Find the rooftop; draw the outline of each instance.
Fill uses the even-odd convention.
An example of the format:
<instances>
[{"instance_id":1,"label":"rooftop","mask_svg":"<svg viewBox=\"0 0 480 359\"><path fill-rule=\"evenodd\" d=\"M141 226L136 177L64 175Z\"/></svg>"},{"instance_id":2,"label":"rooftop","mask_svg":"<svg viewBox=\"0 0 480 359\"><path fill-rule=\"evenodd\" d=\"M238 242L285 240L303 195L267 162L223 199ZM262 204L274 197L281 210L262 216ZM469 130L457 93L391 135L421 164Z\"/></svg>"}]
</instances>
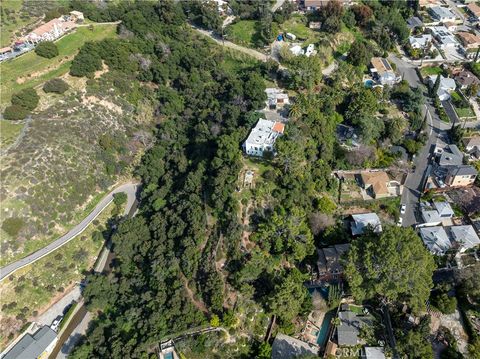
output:
<instances>
[{"instance_id":1,"label":"rooftop","mask_svg":"<svg viewBox=\"0 0 480 359\"><path fill-rule=\"evenodd\" d=\"M454 18L456 17L454 13L448 8L440 6L434 6L430 8L430 11L436 16L441 19L444 18Z\"/></svg>"},{"instance_id":2,"label":"rooftop","mask_svg":"<svg viewBox=\"0 0 480 359\"><path fill-rule=\"evenodd\" d=\"M480 80L471 72L467 70L466 70L459 72L455 78L456 81L462 86L469 86L473 84L480 84Z\"/></svg>"},{"instance_id":3,"label":"rooftop","mask_svg":"<svg viewBox=\"0 0 480 359\"><path fill-rule=\"evenodd\" d=\"M421 212L424 223L440 223L442 220L437 210L426 210L422 209Z\"/></svg>"},{"instance_id":4,"label":"rooftop","mask_svg":"<svg viewBox=\"0 0 480 359\"><path fill-rule=\"evenodd\" d=\"M284 132L284 125L283 123L260 119L255 126L251 131L246 141L253 144L273 144L278 136Z\"/></svg>"},{"instance_id":5,"label":"rooftop","mask_svg":"<svg viewBox=\"0 0 480 359\"><path fill-rule=\"evenodd\" d=\"M382 347L365 347L364 350L365 353L363 357L361 358L366 359L385 359L384 348Z\"/></svg>"},{"instance_id":6,"label":"rooftop","mask_svg":"<svg viewBox=\"0 0 480 359\"><path fill-rule=\"evenodd\" d=\"M318 354L318 349L315 348L304 342L284 334L278 333L275 338L272 345L272 350L271 359L291 359L296 358L303 355L311 354L315 355Z\"/></svg>"},{"instance_id":7,"label":"rooftop","mask_svg":"<svg viewBox=\"0 0 480 359\"><path fill-rule=\"evenodd\" d=\"M437 211L441 218L442 217L452 217L454 216L454 212L451 206L448 202L444 201L433 201L433 204Z\"/></svg>"},{"instance_id":8,"label":"rooftop","mask_svg":"<svg viewBox=\"0 0 480 359\"><path fill-rule=\"evenodd\" d=\"M387 184L390 180L386 172L382 171L363 171L361 174L361 178L365 186L372 186L373 190L376 194L389 194Z\"/></svg>"},{"instance_id":9,"label":"rooftop","mask_svg":"<svg viewBox=\"0 0 480 359\"><path fill-rule=\"evenodd\" d=\"M329 273L343 273L343 267L340 261L343 254L347 252L349 248L349 244L342 244L333 246L322 248L317 249L318 257L317 265L320 276Z\"/></svg>"},{"instance_id":10,"label":"rooftop","mask_svg":"<svg viewBox=\"0 0 480 359\"><path fill-rule=\"evenodd\" d=\"M437 254L442 254L446 251L452 247L452 244L446 233L445 229L441 226L437 226L433 227L426 227L420 228L420 235L425 245L432 253Z\"/></svg>"},{"instance_id":11,"label":"rooftop","mask_svg":"<svg viewBox=\"0 0 480 359\"><path fill-rule=\"evenodd\" d=\"M36 358L41 356L41 355L54 340L56 339L57 335L49 326L44 326L32 335L26 333L11 350L7 352L3 359L7 359Z\"/></svg>"},{"instance_id":12,"label":"rooftop","mask_svg":"<svg viewBox=\"0 0 480 359\"><path fill-rule=\"evenodd\" d=\"M352 311L348 310L346 311L341 311L338 313L338 317L340 320L340 324L337 328L337 332L338 342L339 346L353 346L358 344L359 340L358 336L361 328L366 325L372 325L372 317L364 315L359 315Z\"/></svg>"},{"instance_id":13,"label":"rooftop","mask_svg":"<svg viewBox=\"0 0 480 359\"><path fill-rule=\"evenodd\" d=\"M393 72L393 70L387 59L380 57L373 57L371 60L371 64L374 70L380 75L381 75L387 72Z\"/></svg>"},{"instance_id":14,"label":"rooftop","mask_svg":"<svg viewBox=\"0 0 480 359\"><path fill-rule=\"evenodd\" d=\"M371 227L376 234L382 231L381 221L376 213L367 213L365 214L358 214L352 215L353 221L351 225L351 230L353 235L363 234L367 227Z\"/></svg>"},{"instance_id":15,"label":"rooftop","mask_svg":"<svg viewBox=\"0 0 480 359\"><path fill-rule=\"evenodd\" d=\"M458 148L456 145L449 145L445 147L445 149L440 156L439 160L439 164L442 166L449 165L460 165L463 163L463 159L464 155L463 154Z\"/></svg>"},{"instance_id":16,"label":"rooftop","mask_svg":"<svg viewBox=\"0 0 480 359\"><path fill-rule=\"evenodd\" d=\"M448 175L453 176L466 176L477 175L477 171L473 166L467 165L459 165L455 166L447 166L448 170Z\"/></svg>"},{"instance_id":17,"label":"rooftop","mask_svg":"<svg viewBox=\"0 0 480 359\"><path fill-rule=\"evenodd\" d=\"M415 28L416 27L423 27L424 24L423 23L421 19L417 17L412 17L407 20L407 26L411 29Z\"/></svg>"},{"instance_id":18,"label":"rooftop","mask_svg":"<svg viewBox=\"0 0 480 359\"><path fill-rule=\"evenodd\" d=\"M480 240L472 225L463 225L459 226L454 226L450 227L451 234L453 239L458 243L465 249L473 248L474 247L480 245Z\"/></svg>"},{"instance_id":19,"label":"rooftop","mask_svg":"<svg viewBox=\"0 0 480 359\"><path fill-rule=\"evenodd\" d=\"M480 36L470 33L471 32L459 31L461 32L457 32L456 34L460 39L464 45L477 45L477 47L480 43Z\"/></svg>"},{"instance_id":20,"label":"rooftop","mask_svg":"<svg viewBox=\"0 0 480 359\"><path fill-rule=\"evenodd\" d=\"M473 2L469 4L468 3L467 7L475 16L480 17L480 6L479 6L475 3Z\"/></svg>"}]
</instances>

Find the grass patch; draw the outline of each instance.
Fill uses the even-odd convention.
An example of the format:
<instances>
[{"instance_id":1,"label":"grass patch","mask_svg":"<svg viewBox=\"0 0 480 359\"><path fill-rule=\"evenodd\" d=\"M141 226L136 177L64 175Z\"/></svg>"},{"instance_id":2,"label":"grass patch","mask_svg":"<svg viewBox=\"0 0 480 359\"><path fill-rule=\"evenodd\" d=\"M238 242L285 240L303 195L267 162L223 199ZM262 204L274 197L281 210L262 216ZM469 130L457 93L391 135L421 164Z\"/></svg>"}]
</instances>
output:
<instances>
[{"instance_id":1,"label":"grass patch","mask_svg":"<svg viewBox=\"0 0 480 359\"><path fill-rule=\"evenodd\" d=\"M241 20L227 27L226 32L227 38L231 41L238 44L254 48L255 46L257 30L257 22L253 20Z\"/></svg>"},{"instance_id":2,"label":"grass patch","mask_svg":"<svg viewBox=\"0 0 480 359\"><path fill-rule=\"evenodd\" d=\"M3 148L9 146L13 143L20 133L24 125L23 123L14 122L5 120L0 120L0 148Z\"/></svg>"},{"instance_id":3,"label":"grass patch","mask_svg":"<svg viewBox=\"0 0 480 359\"><path fill-rule=\"evenodd\" d=\"M304 41L311 40L315 40L318 36L319 33L309 28L307 24L307 20L305 16L298 14L294 14L290 19L286 21L281 25L281 29L285 32L291 33L295 35L300 40Z\"/></svg>"},{"instance_id":4,"label":"grass patch","mask_svg":"<svg viewBox=\"0 0 480 359\"><path fill-rule=\"evenodd\" d=\"M0 303L4 317L8 317L14 322L16 321L18 325L10 328L1 328L6 331L11 330L15 331L15 327L19 328L25 322L33 318L46 309L55 298L61 296L63 292L84 277L84 272L92 267L104 242L92 235L97 231L103 231L112 215L112 211L116 206L112 203L105 211L101 213L95 222L90 224L84 232L62 247L31 265L21 269L8 278L1 282L2 295L0 299Z\"/></svg>"},{"instance_id":5,"label":"grass patch","mask_svg":"<svg viewBox=\"0 0 480 359\"><path fill-rule=\"evenodd\" d=\"M66 324L67 324L74 311L78 304L77 302L74 302L68 310L67 312L64 316L61 322L59 327L58 332L60 332L65 325Z\"/></svg>"},{"instance_id":6,"label":"grass patch","mask_svg":"<svg viewBox=\"0 0 480 359\"><path fill-rule=\"evenodd\" d=\"M37 86L48 80L61 76L69 71L71 61L78 50L86 41L97 41L105 38L114 37L116 33L116 25L104 25L100 26L94 26L92 31L87 27L80 27L74 32L63 37L56 42L59 52L58 56L51 59L47 59L36 55L33 50L15 59L0 64L0 71L2 74L2 82L0 87L2 95L0 100L0 104L4 106L9 103L12 94L24 88Z\"/></svg>"},{"instance_id":7,"label":"grass patch","mask_svg":"<svg viewBox=\"0 0 480 359\"><path fill-rule=\"evenodd\" d=\"M224 54L224 61L222 61L221 65L226 71L238 73L245 69L254 67L258 66L259 62L253 57L230 48L223 48Z\"/></svg>"},{"instance_id":8,"label":"grass patch","mask_svg":"<svg viewBox=\"0 0 480 359\"><path fill-rule=\"evenodd\" d=\"M422 76L426 76L443 74L443 69L437 66L431 66L427 67L421 68L420 73L421 71Z\"/></svg>"},{"instance_id":9,"label":"grass patch","mask_svg":"<svg viewBox=\"0 0 480 359\"><path fill-rule=\"evenodd\" d=\"M455 110L459 118L473 118L475 117L475 113L474 112L470 107L464 108L459 108L455 107Z\"/></svg>"}]
</instances>

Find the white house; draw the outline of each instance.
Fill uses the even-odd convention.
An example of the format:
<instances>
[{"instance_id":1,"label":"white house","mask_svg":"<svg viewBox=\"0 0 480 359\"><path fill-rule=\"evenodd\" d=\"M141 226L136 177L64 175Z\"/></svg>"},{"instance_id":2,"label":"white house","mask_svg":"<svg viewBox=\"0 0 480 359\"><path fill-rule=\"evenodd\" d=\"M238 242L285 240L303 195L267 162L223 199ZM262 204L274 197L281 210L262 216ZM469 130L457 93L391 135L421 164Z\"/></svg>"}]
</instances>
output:
<instances>
[{"instance_id":1,"label":"white house","mask_svg":"<svg viewBox=\"0 0 480 359\"><path fill-rule=\"evenodd\" d=\"M36 43L44 41L53 41L61 37L67 32L71 30L77 26L75 22L70 20L69 17L59 17L61 18L54 19L42 25L31 32L25 37L25 40L32 43Z\"/></svg>"},{"instance_id":2,"label":"white house","mask_svg":"<svg viewBox=\"0 0 480 359\"><path fill-rule=\"evenodd\" d=\"M420 228L420 235L425 245L430 251L432 253L436 255L442 255L451 248L452 248L452 244L445 230L442 226L436 226L432 227L428 227Z\"/></svg>"},{"instance_id":3,"label":"white house","mask_svg":"<svg viewBox=\"0 0 480 359\"><path fill-rule=\"evenodd\" d=\"M453 210L451 206L448 202L444 201L433 201L433 204L438 213L441 218L451 218L455 215Z\"/></svg>"},{"instance_id":4,"label":"white house","mask_svg":"<svg viewBox=\"0 0 480 359\"><path fill-rule=\"evenodd\" d=\"M434 6L428 9L429 12L434 19L438 21L443 22L455 21L456 19L456 15L448 8L440 6Z\"/></svg>"},{"instance_id":5,"label":"white house","mask_svg":"<svg viewBox=\"0 0 480 359\"><path fill-rule=\"evenodd\" d=\"M265 91L267 95L267 106L271 109L273 109L282 108L284 105L289 104L289 98L288 94L284 93L283 90L276 88L266 88Z\"/></svg>"},{"instance_id":6,"label":"white house","mask_svg":"<svg viewBox=\"0 0 480 359\"><path fill-rule=\"evenodd\" d=\"M305 52L305 56L309 57L313 54L315 50L314 49L314 44L309 44L306 49Z\"/></svg>"},{"instance_id":7,"label":"white house","mask_svg":"<svg viewBox=\"0 0 480 359\"><path fill-rule=\"evenodd\" d=\"M375 57L371 59L371 64L370 71L372 76L376 81L382 85L393 85L401 79L397 77L393 69L387 59L379 57Z\"/></svg>"},{"instance_id":8,"label":"white house","mask_svg":"<svg viewBox=\"0 0 480 359\"><path fill-rule=\"evenodd\" d=\"M424 49L429 48L431 43L432 43L432 35L428 34L422 34L424 35L416 36L410 36L409 38L409 42L410 46L414 49Z\"/></svg>"},{"instance_id":9,"label":"white house","mask_svg":"<svg viewBox=\"0 0 480 359\"><path fill-rule=\"evenodd\" d=\"M428 77L428 83L430 87L433 87L436 81L437 77L438 76L440 76L440 85L437 91L437 96L439 97L440 101L445 101L449 99L450 99L450 93L454 91L456 88L456 84L454 79L450 78L446 78L441 75L440 75L432 75Z\"/></svg>"},{"instance_id":10,"label":"white house","mask_svg":"<svg viewBox=\"0 0 480 359\"><path fill-rule=\"evenodd\" d=\"M296 56L302 55L305 53L300 45L295 45L289 49L292 54Z\"/></svg>"},{"instance_id":11,"label":"white house","mask_svg":"<svg viewBox=\"0 0 480 359\"><path fill-rule=\"evenodd\" d=\"M453 34L444 26L433 26L428 28L431 30L433 36L436 40L438 44L438 45L441 49L452 48L459 46L459 43Z\"/></svg>"},{"instance_id":12,"label":"white house","mask_svg":"<svg viewBox=\"0 0 480 359\"><path fill-rule=\"evenodd\" d=\"M284 130L284 124L280 122L271 121L263 119L260 119L256 125L251 131L248 137L242 146L244 150L247 155L258 156L262 157L265 151L274 152L274 144L276 140L279 136L283 134Z\"/></svg>"}]
</instances>

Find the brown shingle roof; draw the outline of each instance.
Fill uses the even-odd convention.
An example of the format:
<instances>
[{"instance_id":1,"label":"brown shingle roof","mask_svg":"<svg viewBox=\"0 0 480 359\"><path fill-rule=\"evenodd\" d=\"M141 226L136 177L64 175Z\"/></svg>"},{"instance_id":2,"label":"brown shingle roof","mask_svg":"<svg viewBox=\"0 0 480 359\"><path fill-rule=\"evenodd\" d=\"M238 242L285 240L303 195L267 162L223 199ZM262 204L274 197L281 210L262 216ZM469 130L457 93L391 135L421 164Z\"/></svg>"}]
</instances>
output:
<instances>
[{"instance_id":1,"label":"brown shingle roof","mask_svg":"<svg viewBox=\"0 0 480 359\"><path fill-rule=\"evenodd\" d=\"M474 3L470 3L467 7L475 16L480 17L480 7Z\"/></svg>"},{"instance_id":2,"label":"brown shingle roof","mask_svg":"<svg viewBox=\"0 0 480 359\"><path fill-rule=\"evenodd\" d=\"M361 176L363 183L367 186L371 185L375 194L388 194L387 184L390 180L386 172L379 171L377 172L361 172Z\"/></svg>"}]
</instances>

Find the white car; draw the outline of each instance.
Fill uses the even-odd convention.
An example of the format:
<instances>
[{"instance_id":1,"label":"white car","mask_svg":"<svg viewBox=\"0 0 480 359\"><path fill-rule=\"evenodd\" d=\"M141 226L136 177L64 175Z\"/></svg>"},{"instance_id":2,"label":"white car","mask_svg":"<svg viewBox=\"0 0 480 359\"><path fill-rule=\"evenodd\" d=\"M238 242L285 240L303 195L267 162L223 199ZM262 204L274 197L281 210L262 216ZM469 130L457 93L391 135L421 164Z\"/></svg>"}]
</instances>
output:
<instances>
[{"instance_id":1,"label":"white car","mask_svg":"<svg viewBox=\"0 0 480 359\"><path fill-rule=\"evenodd\" d=\"M52 323L50 327L53 331L57 332L58 329L63 318L62 316L58 316Z\"/></svg>"},{"instance_id":2,"label":"white car","mask_svg":"<svg viewBox=\"0 0 480 359\"><path fill-rule=\"evenodd\" d=\"M405 214L406 210L406 205L404 204L402 204L400 209L400 213L403 214Z\"/></svg>"},{"instance_id":3,"label":"white car","mask_svg":"<svg viewBox=\"0 0 480 359\"><path fill-rule=\"evenodd\" d=\"M401 227L402 225L402 223L403 221L401 217L398 219L397 226Z\"/></svg>"}]
</instances>

